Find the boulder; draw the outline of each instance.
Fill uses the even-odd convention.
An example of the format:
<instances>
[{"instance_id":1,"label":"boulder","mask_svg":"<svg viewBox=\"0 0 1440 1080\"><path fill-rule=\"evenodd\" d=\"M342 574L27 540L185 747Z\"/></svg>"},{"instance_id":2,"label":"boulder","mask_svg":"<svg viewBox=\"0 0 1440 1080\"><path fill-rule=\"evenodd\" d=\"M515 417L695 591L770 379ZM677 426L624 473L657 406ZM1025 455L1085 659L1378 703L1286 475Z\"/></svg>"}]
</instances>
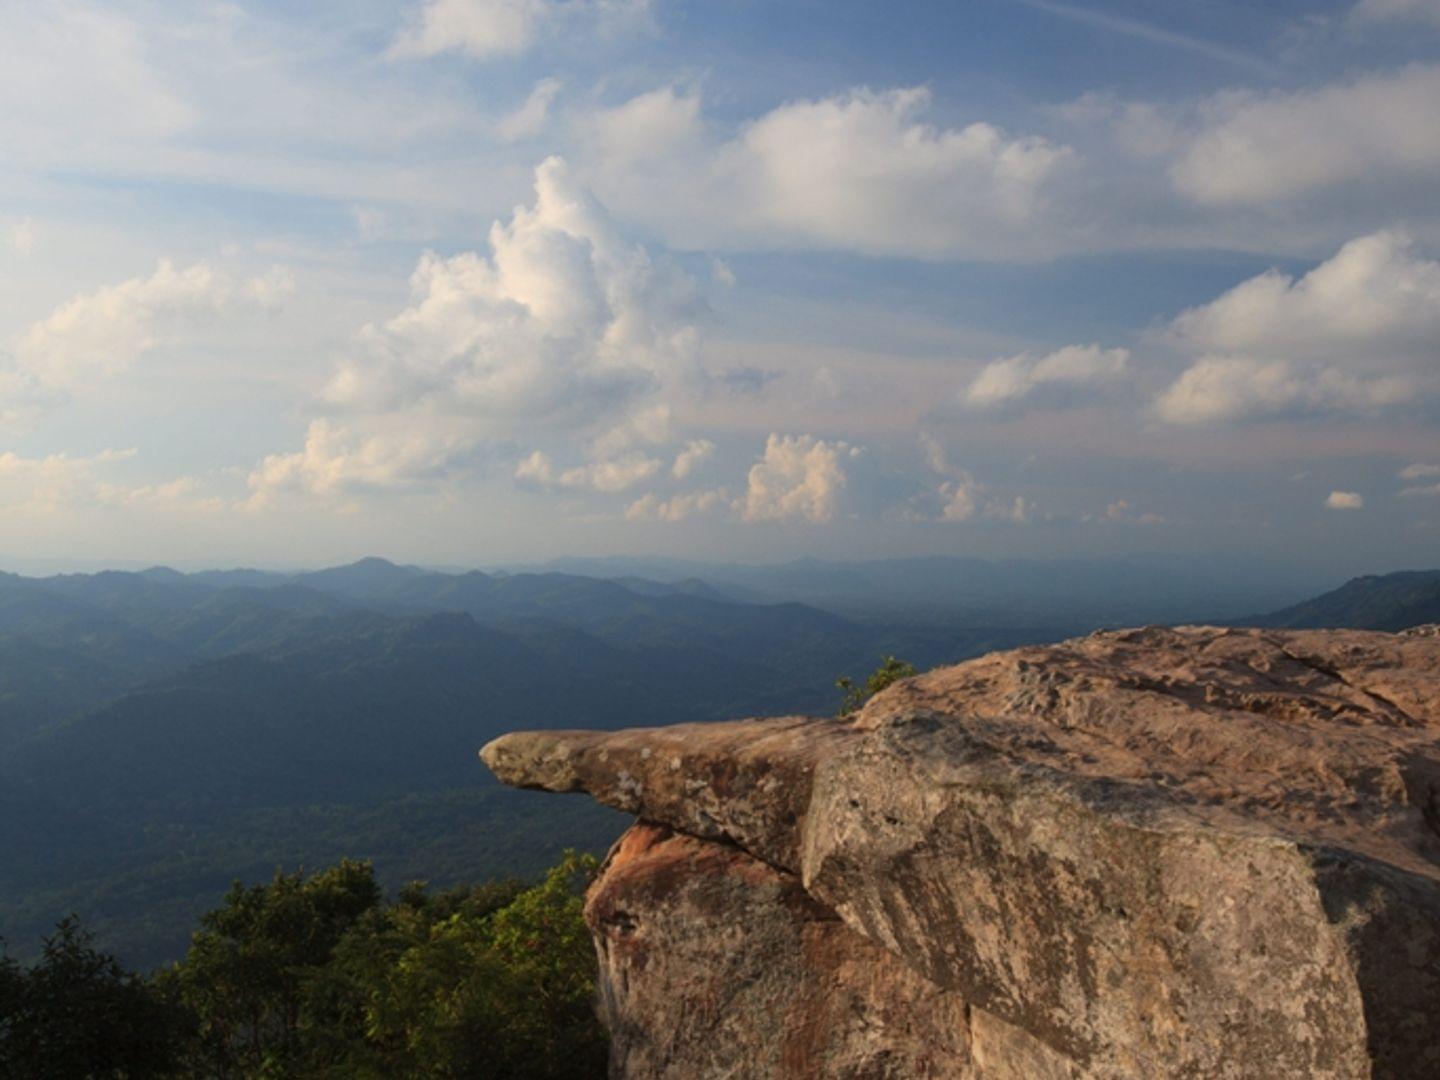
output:
<instances>
[{"instance_id":1,"label":"boulder","mask_svg":"<svg viewBox=\"0 0 1440 1080\"><path fill-rule=\"evenodd\" d=\"M482 753L507 782L590 794L672 833L630 836L613 855L591 898L609 1019L622 1051L617 1076L707 1076L1438 1077L1440 1068L1440 640L1432 634L1181 628L1115 632L989 656L898 683L846 720L789 718L602 734L557 732L503 736ZM667 1029L657 1014L688 985L735 1009L692 1012L685 1045L704 1045L706 1024L763 1032L780 1046L791 1031L804 1031L813 1071L786 1074L750 1056L724 1068L656 1047ZM603 912L635 908L655 931L640 968L627 958ZM763 924L747 966L735 967L730 947ZM648 876L656 883L643 905L600 898L639 895ZM844 998L869 980L879 989L867 998ZM865 958L843 978L839 955ZM832 950L794 942L847 941Z\"/></svg>"}]
</instances>

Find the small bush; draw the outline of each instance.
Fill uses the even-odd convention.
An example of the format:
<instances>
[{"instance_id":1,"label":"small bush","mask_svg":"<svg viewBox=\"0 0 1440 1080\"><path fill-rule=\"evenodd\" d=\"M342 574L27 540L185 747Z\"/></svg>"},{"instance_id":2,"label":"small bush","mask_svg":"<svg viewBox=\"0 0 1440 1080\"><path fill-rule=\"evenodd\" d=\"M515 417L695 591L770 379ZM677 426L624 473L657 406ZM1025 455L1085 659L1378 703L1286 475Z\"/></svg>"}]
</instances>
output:
<instances>
[{"instance_id":1,"label":"small bush","mask_svg":"<svg viewBox=\"0 0 1440 1080\"><path fill-rule=\"evenodd\" d=\"M846 716L855 713L872 697L899 680L917 675L916 668L908 662L900 660L891 654L883 658L881 666L871 673L862 685L857 685L848 677L842 677L836 680L836 686L844 695L837 715Z\"/></svg>"}]
</instances>

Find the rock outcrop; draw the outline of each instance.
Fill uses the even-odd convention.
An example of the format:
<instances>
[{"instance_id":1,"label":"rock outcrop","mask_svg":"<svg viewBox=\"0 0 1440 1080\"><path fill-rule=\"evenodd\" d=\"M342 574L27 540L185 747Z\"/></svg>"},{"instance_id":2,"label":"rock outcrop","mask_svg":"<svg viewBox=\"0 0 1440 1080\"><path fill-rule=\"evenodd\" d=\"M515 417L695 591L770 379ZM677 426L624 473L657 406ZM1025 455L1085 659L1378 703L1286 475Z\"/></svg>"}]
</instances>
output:
<instances>
[{"instance_id":1,"label":"rock outcrop","mask_svg":"<svg viewBox=\"0 0 1440 1080\"><path fill-rule=\"evenodd\" d=\"M585 793L641 818L612 851L586 905L601 962L602 1008L614 1039L614 1074L635 1077L1396 1077L1440 1077L1440 637L1430 633L1256 631L1198 628L1129 630L993 655L901 682L846 720L794 717L644 730L510 734L485 747L483 758L506 783Z\"/></svg>"}]
</instances>

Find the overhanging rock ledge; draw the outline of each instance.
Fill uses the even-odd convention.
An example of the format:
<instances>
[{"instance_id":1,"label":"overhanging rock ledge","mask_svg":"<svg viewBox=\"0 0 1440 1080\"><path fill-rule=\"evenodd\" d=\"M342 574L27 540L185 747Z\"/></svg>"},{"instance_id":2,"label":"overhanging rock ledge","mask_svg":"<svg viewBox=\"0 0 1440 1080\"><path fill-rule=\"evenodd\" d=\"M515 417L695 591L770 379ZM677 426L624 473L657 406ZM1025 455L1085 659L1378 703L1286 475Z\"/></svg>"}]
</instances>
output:
<instances>
[{"instance_id":1,"label":"overhanging rock ledge","mask_svg":"<svg viewBox=\"0 0 1440 1080\"><path fill-rule=\"evenodd\" d=\"M1186 627L1120 631L984 657L898 683L848 720L794 717L620 731L515 733L491 742L481 756L505 783L588 794L641 820L613 849L586 905L601 961L602 1011L613 1036L612 1073L632 1077L1414 1077L1440 1077L1440 636L1349 631L1268 631Z\"/></svg>"}]
</instances>

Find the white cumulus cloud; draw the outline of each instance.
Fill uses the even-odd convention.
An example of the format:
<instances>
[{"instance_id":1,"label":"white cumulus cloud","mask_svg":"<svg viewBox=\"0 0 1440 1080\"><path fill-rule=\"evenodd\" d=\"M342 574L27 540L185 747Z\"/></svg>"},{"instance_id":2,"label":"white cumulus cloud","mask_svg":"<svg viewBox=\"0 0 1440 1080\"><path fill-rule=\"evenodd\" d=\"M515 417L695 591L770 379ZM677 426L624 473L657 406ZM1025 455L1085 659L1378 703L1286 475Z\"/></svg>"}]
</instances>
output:
<instances>
[{"instance_id":1,"label":"white cumulus cloud","mask_svg":"<svg viewBox=\"0 0 1440 1080\"><path fill-rule=\"evenodd\" d=\"M506 141L517 141L535 137L541 134L549 124L552 106L563 88L562 82L555 78L546 78L537 82L529 95L519 108L501 118L496 127L497 134Z\"/></svg>"},{"instance_id":2,"label":"white cumulus cloud","mask_svg":"<svg viewBox=\"0 0 1440 1080\"><path fill-rule=\"evenodd\" d=\"M1335 368L1314 368L1286 361L1270 361L1239 357L1202 357L1159 397L1155 407L1160 418L1175 424L1223 423L1293 413L1340 411L1370 411L1413 402L1420 381L1402 374L1359 377Z\"/></svg>"},{"instance_id":3,"label":"white cumulus cloud","mask_svg":"<svg viewBox=\"0 0 1440 1080\"><path fill-rule=\"evenodd\" d=\"M394 58L430 57L453 50L481 60L524 52L543 36L571 28L605 32L646 13L650 0L426 0L409 17L408 25L397 37L389 53Z\"/></svg>"},{"instance_id":4,"label":"white cumulus cloud","mask_svg":"<svg viewBox=\"0 0 1440 1080\"><path fill-rule=\"evenodd\" d=\"M514 478L523 485L614 493L626 490L658 474L667 464L649 449L671 440L671 402L703 384L697 322L704 307L693 278L667 260L653 260L642 246L625 241L609 215L559 158L549 158L535 170L535 202L491 227L489 253L467 252L446 258L427 252L411 277L411 304L386 321L363 327L352 353L338 363L322 394L326 404L343 419L312 423L303 451L271 455L251 476L255 491L290 488L326 495L363 487L399 487L451 477L484 458L483 446L507 440L569 439L583 452L584 464L559 468L546 451L535 451L518 464Z\"/></svg>"},{"instance_id":5,"label":"white cumulus cloud","mask_svg":"<svg viewBox=\"0 0 1440 1080\"><path fill-rule=\"evenodd\" d=\"M143 353L158 344L175 323L187 317L215 314L225 293L209 265L199 263L178 271L169 261L162 261L149 278L136 278L75 297L32 326L17 340L15 352L22 365L43 383L59 385L79 384L97 375L113 375L124 371Z\"/></svg>"},{"instance_id":6,"label":"white cumulus cloud","mask_svg":"<svg viewBox=\"0 0 1440 1080\"><path fill-rule=\"evenodd\" d=\"M963 479L942 482L938 490L942 501L940 516L942 521L957 522L967 521L973 518L979 508L979 500L984 489L972 480Z\"/></svg>"},{"instance_id":7,"label":"white cumulus cloud","mask_svg":"<svg viewBox=\"0 0 1440 1080\"><path fill-rule=\"evenodd\" d=\"M615 493L627 490L655 476L663 467L663 462L637 451L628 453L614 459L592 462L566 470L558 478L558 483L563 487L585 488L604 493Z\"/></svg>"},{"instance_id":8,"label":"white cumulus cloud","mask_svg":"<svg viewBox=\"0 0 1440 1080\"><path fill-rule=\"evenodd\" d=\"M1358 510L1363 508L1365 504L1363 497L1360 493L1335 490L1329 493L1325 501L1325 505L1328 509L1337 510Z\"/></svg>"},{"instance_id":9,"label":"white cumulus cloud","mask_svg":"<svg viewBox=\"0 0 1440 1080\"><path fill-rule=\"evenodd\" d=\"M1062 388L1072 395L1113 381L1124 374L1129 360L1129 350L1121 348L1107 349L1093 344L1086 346L1068 346L1037 359L1027 354L994 361L981 370L966 390L965 399L972 406L984 408L1018 401L1042 387Z\"/></svg>"},{"instance_id":10,"label":"white cumulus cloud","mask_svg":"<svg viewBox=\"0 0 1440 1080\"><path fill-rule=\"evenodd\" d=\"M653 493L647 494L631 503L625 510L626 519L634 521L655 521L673 523L699 516L725 512L731 507L731 497L725 488L715 488L677 494L667 499Z\"/></svg>"},{"instance_id":11,"label":"white cumulus cloud","mask_svg":"<svg viewBox=\"0 0 1440 1080\"><path fill-rule=\"evenodd\" d=\"M740 505L743 520L754 522L796 519L819 523L831 522L837 515L848 481L846 463L862 453L860 448L839 440L827 441L807 434L796 436L771 434L768 438L762 459L749 470L747 487Z\"/></svg>"},{"instance_id":12,"label":"white cumulus cloud","mask_svg":"<svg viewBox=\"0 0 1440 1080\"><path fill-rule=\"evenodd\" d=\"M1047 209L1048 187L1072 151L1036 136L1013 136L986 122L944 129L923 121L931 93L920 87L875 91L861 87L827 98L790 102L762 115L727 138L708 133L697 96L668 88L650 92L592 118L599 179L608 200L633 217L661 224L677 243L715 248L791 246L932 257L979 255L1013 258L1037 250L1037 223Z\"/></svg>"},{"instance_id":13,"label":"white cumulus cloud","mask_svg":"<svg viewBox=\"0 0 1440 1080\"><path fill-rule=\"evenodd\" d=\"M694 439L689 441L677 455L671 469L671 475L676 479L685 479L715 455L716 445L708 439Z\"/></svg>"},{"instance_id":14,"label":"white cumulus cloud","mask_svg":"<svg viewBox=\"0 0 1440 1080\"><path fill-rule=\"evenodd\" d=\"M550 158L537 168L535 206L517 208L511 221L491 227L489 258L473 252L447 258L427 253L411 278L412 304L388 321L363 330L356 354L340 364L325 393L333 405L352 410L386 412L420 408L467 414L481 427L497 430L540 420L592 423L653 392L696 375L699 335L694 319L700 305L693 281L676 267L652 261L643 248L623 242L609 217L558 158Z\"/></svg>"},{"instance_id":15,"label":"white cumulus cloud","mask_svg":"<svg viewBox=\"0 0 1440 1080\"><path fill-rule=\"evenodd\" d=\"M310 423L302 450L267 455L246 479L251 493L249 504L255 508L266 506L279 494L297 493L336 497L359 490L402 489L443 477L462 464L472 451L472 442L459 432L419 426L393 425L363 429L321 418Z\"/></svg>"},{"instance_id":16,"label":"white cumulus cloud","mask_svg":"<svg viewBox=\"0 0 1440 1080\"><path fill-rule=\"evenodd\" d=\"M614 493L626 490L655 476L663 467L663 462L638 451L630 451L609 459L598 460L563 470L557 469L552 458L542 450L536 450L520 461L514 472L514 479L523 485L540 488L558 487L588 489L604 493Z\"/></svg>"},{"instance_id":17,"label":"white cumulus cloud","mask_svg":"<svg viewBox=\"0 0 1440 1080\"><path fill-rule=\"evenodd\" d=\"M275 305L294 288L289 273L280 267L256 279L237 281L202 262L181 269L163 259L149 277L137 277L76 296L27 328L12 342L10 363L0 365L0 413L13 413L57 401L104 378L121 375L152 349L179 341L185 333L239 308L263 308Z\"/></svg>"},{"instance_id":18,"label":"white cumulus cloud","mask_svg":"<svg viewBox=\"0 0 1440 1080\"><path fill-rule=\"evenodd\" d=\"M1174 342L1199 357L1156 402L1161 418L1176 423L1220 422L1295 412L1366 411L1414 403L1436 393L1434 358L1440 349L1440 263L1418 257L1403 233L1381 232L1346 243L1333 257L1298 279L1272 270L1240 284L1212 302L1181 314L1171 326Z\"/></svg>"},{"instance_id":19,"label":"white cumulus cloud","mask_svg":"<svg viewBox=\"0 0 1440 1080\"><path fill-rule=\"evenodd\" d=\"M10 509L30 513L49 513L64 508L94 504L97 500L98 472L108 465L135 457L134 448L104 450L92 456L73 456L62 453L38 457L26 457L13 452L0 453L0 504Z\"/></svg>"},{"instance_id":20,"label":"white cumulus cloud","mask_svg":"<svg viewBox=\"0 0 1440 1080\"><path fill-rule=\"evenodd\" d=\"M1440 66L1412 66L1396 72L1369 75L1311 90L1286 93L1231 93L1217 98L1205 109L1201 127L1173 165L1171 178L1182 193L1201 202L1215 204L1261 203L1354 182L1372 182L1387 175L1412 177L1428 183L1440 161L1440 126L1435 123L1434 104L1440 97Z\"/></svg>"},{"instance_id":21,"label":"white cumulus cloud","mask_svg":"<svg viewBox=\"0 0 1440 1080\"><path fill-rule=\"evenodd\" d=\"M115 470L138 456L133 448L111 449L87 456L58 453L31 458L14 452L0 453L0 508L13 514L36 517L92 511L99 509L138 510L148 513L207 513L224 510L226 501L206 493L203 484L194 477L178 477L169 480L137 484L123 482L112 477Z\"/></svg>"}]
</instances>

